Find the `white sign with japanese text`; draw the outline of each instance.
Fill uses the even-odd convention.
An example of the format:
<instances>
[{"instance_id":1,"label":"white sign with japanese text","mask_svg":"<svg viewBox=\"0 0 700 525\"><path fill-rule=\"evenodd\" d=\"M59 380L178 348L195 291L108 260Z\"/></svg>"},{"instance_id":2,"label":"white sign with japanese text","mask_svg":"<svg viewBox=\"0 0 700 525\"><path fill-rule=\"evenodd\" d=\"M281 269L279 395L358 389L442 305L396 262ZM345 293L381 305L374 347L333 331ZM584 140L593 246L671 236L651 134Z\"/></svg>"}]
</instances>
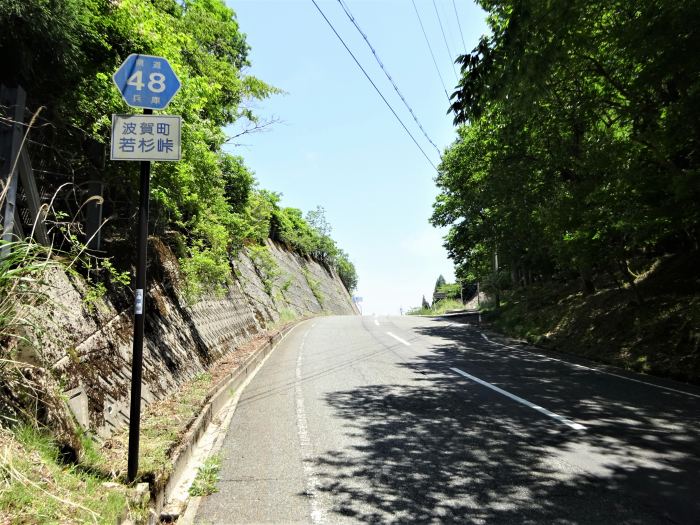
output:
<instances>
[{"instance_id":1,"label":"white sign with japanese text","mask_svg":"<svg viewBox=\"0 0 700 525\"><path fill-rule=\"evenodd\" d=\"M114 114L112 121L111 150L110 160L137 161L179 161L181 157L181 117L174 115L148 115Z\"/></svg>"}]
</instances>

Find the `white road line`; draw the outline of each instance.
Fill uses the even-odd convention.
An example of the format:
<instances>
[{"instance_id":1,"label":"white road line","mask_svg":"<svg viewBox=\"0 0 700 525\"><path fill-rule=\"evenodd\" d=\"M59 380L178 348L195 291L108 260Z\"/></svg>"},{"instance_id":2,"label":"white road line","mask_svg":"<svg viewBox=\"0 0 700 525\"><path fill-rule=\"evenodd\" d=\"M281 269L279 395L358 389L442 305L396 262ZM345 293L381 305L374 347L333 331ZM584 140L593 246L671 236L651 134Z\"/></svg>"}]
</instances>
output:
<instances>
[{"instance_id":1,"label":"white road line","mask_svg":"<svg viewBox=\"0 0 700 525\"><path fill-rule=\"evenodd\" d=\"M536 405L520 397L510 393L498 387L469 374L457 368L450 367L450 370L454 371L454 372L495 391L531 408L576 430L586 430L585 426L562 416L554 413L538 405Z\"/></svg>"},{"instance_id":2,"label":"white road line","mask_svg":"<svg viewBox=\"0 0 700 525\"><path fill-rule=\"evenodd\" d=\"M376 319L374 319L374 322L376 326L380 326L380 324L378 320Z\"/></svg>"},{"instance_id":3,"label":"white road line","mask_svg":"<svg viewBox=\"0 0 700 525\"><path fill-rule=\"evenodd\" d=\"M685 395L696 398L700 398L700 395L648 382L628 377L603 370L586 366L547 356L534 352L528 351L509 345L490 340L485 334L481 333L482 338L488 342L506 348L538 356L545 360L554 361L566 364L573 367L595 372L615 377L629 381L642 384L664 390Z\"/></svg>"},{"instance_id":4,"label":"white road line","mask_svg":"<svg viewBox=\"0 0 700 525\"><path fill-rule=\"evenodd\" d=\"M386 332L387 334L388 335L401 343L407 346L411 346L410 343L403 339L397 336L390 332Z\"/></svg>"},{"instance_id":5,"label":"white road line","mask_svg":"<svg viewBox=\"0 0 700 525\"><path fill-rule=\"evenodd\" d=\"M216 428L217 435L212 447L207 454L210 456L219 453L222 447L230 426L230 422L237 408L238 403L245 389L285 339L289 335L298 327L308 322L307 320L298 323L285 333L269 352L246 378L240 386L236 389L227 405L222 408L207 428L205 432L210 432L210 426ZM183 514L177 520L184 525L191 525L193 524L201 502L202 497L191 497ZM188 468L200 467L200 464L194 463L191 459L188 463ZM170 498L175 498L179 489L177 486ZM195 451L200 447L200 443L203 439L202 437L195 445ZM312 328L317 324L313 323ZM219 423L215 423L218 419Z\"/></svg>"},{"instance_id":6,"label":"white road line","mask_svg":"<svg viewBox=\"0 0 700 525\"><path fill-rule=\"evenodd\" d=\"M321 506L318 497L318 491L320 486L320 482L313 466L313 450L308 428L308 422L306 414L302 388L302 358L305 342L310 330L304 335L301 343L297 360L296 367L295 398L296 396L296 418L299 442L302 459L302 464L306 479L306 489L311 509L311 522L315 525L324 523L326 518L324 509Z\"/></svg>"}]
</instances>

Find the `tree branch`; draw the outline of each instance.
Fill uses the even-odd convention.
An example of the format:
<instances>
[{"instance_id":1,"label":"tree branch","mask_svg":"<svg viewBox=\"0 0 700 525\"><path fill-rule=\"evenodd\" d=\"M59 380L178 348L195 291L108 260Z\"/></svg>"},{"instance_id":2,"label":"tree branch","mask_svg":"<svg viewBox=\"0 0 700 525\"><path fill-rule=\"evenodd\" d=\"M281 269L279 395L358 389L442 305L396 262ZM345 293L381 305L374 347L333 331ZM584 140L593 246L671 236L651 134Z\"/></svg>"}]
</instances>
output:
<instances>
[{"instance_id":1,"label":"tree branch","mask_svg":"<svg viewBox=\"0 0 700 525\"><path fill-rule=\"evenodd\" d=\"M234 135L228 137L224 143L228 144L240 137L246 135L259 132L269 131L269 127L275 124L282 123L281 119L273 116L271 119L262 121L250 122L248 126L240 132Z\"/></svg>"}]
</instances>

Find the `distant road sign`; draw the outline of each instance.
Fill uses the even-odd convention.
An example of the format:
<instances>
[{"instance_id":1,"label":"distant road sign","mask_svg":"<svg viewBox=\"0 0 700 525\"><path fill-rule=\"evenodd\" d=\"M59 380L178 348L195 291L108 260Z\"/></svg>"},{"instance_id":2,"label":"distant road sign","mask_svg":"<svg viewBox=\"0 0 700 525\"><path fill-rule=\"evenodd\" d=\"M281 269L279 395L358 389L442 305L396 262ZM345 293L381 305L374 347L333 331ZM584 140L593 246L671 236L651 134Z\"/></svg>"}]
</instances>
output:
<instances>
[{"instance_id":1,"label":"distant road sign","mask_svg":"<svg viewBox=\"0 0 700 525\"><path fill-rule=\"evenodd\" d=\"M113 76L113 80L127 104L133 107L160 110L166 108L181 86L180 81L167 60L162 57L138 54L130 54Z\"/></svg>"},{"instance_id":2,"label":"distant road sign","mask_svg":"<svg viewBox=\"0 0 700 525\"><path fill-rule=\"evenodd\" d=\"M358 303L363 302L363 298L359 296L353 296L352 299L354 303Z\"/></svg>"},{"instance_id":3,"label":"distant road sign","mask_svg":"<svg viewBox=\"0 0 700 525\"><path fill-rule=\"evenodd\" d=\"M179 161L181 157L181 117L173 115L142 115L113 114L111 148L110 160L139 161Z\"/></svg>"}]
</instances>

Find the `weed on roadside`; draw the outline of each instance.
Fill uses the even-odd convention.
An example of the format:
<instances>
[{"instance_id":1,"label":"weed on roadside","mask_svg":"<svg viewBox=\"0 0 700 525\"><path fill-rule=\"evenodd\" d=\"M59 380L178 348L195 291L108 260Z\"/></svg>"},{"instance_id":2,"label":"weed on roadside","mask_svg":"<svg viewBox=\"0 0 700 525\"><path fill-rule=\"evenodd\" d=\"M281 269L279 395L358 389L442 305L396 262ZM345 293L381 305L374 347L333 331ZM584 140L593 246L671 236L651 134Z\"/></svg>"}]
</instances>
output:
<instances>
[{"instance_id":1,"label":"weed on roadside","mask_svg":"<svg viewBox=\"0 0 700 525\"><path fill-rule=\"evenodd\" d=\"M107 489L104 484L104 478L77 464L66 462L58 445L47 433L30 426L19 426L12 430L0 428L0 516L7 519L7 523L113 523L122 518L128 502L126 490L119 487Z\"/></svg>"},{"instance_id":2,"label":"weed on roadside","mask_svg":"<svg viewBox=\"0 0 700 525\"><path fill-rule=\"evenodd\" d=\"M212 494L219 491L216 485L219 480L219 473L221 469L221 458L218 454L206 459L203 465L198 468L197 474L193 483L189 489L190 496L203 496Z\"/></svg>"}]
</instances>

